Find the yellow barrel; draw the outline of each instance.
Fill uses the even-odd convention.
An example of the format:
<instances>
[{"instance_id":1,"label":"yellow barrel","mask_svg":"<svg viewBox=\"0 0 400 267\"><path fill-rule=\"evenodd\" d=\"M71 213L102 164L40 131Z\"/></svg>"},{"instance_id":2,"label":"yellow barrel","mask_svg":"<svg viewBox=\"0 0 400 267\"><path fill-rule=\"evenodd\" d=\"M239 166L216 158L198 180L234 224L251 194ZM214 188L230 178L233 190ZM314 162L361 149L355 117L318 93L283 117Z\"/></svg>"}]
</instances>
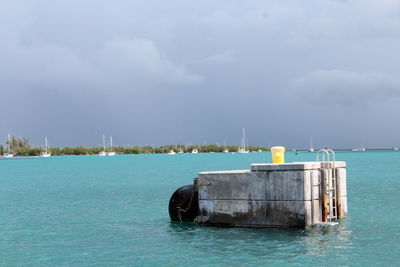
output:
<instances>
[{"instance_id":1,"label":"yellow barrel","mask_svg":"<svg viewBox=\"0 0 400 267\"><path fill-rule=\"evenodd\" d=\"M276 146L271 148L272 159L272 163L284 163L284 157L285 147L280 146Z\"/></svg>"}]
</instances>

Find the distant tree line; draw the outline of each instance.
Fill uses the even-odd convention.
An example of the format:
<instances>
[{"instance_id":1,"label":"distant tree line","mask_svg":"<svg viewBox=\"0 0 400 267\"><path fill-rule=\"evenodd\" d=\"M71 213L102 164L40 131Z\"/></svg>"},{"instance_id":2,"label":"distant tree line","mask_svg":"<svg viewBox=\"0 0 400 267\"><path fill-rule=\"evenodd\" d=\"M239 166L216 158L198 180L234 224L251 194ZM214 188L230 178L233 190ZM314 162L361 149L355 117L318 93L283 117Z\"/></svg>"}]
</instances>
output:
<instances>
[{"instance_id":1,"label":"distant tree line","mask_svg":"<svg viewBox=\"0 0 400 267\"><path fill-rule=\"evenodd\" d=\"M209 152L222 153L226 148L231 152L235 152L238 150L238 146L222 146L215 144L210 144L208 145L191 145L187 146L183 145L169 145L157 147L145 146L141 147L137 146L117 146L112 148L112 150L119 154L160 154L167 153L172 150L178 153L180 150L184 153L191 153L192 149L197 149L199 153L211 153ZM11 152L18 156L38 156L45 149L40 147L36 147L29 144L29 140L25 138L18 138L13 135L10 139ZM103 147L88 147L82 145L74 147L50 147L50 151L52 155L95 155L103 151ZM269 151L269 148L254 146L249 146L248 149L250 152L257 151ZM5 146L0 145L0 150L1 156L4 152L8 152L9 141L7 141ZM106 150L110 150L110 148L106 148Z\"/></svg>"}]
</instances>

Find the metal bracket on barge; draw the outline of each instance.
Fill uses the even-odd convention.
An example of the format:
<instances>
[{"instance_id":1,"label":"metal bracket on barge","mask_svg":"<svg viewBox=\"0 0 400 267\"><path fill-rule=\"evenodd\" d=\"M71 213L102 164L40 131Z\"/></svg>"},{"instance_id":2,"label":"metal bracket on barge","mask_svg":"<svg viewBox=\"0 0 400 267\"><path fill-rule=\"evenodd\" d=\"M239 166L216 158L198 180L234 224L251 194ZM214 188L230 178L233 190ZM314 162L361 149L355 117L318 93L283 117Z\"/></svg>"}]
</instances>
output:
<instances>
[{"instance_id":1,"label":"metal bracket on barge","mask_svg":"<svg viewBox=\"0 0 400 267\"><path fill-rule=\"evenodd\" d=\"M193 186L187 194L188 200L179 202L187 205L174 209L180 211L191 212L187 221L193 221L202 225L236 227L301 227L331 225L347 216L346 169L346 162L336 161L333 151L324 149L317 152L317 161L311 162L298 162L277 164L273 163L251 164L250 170L200 172ZM173 221L182 221L182 214L177 220L170 211L170 216ZM174 205L170 200L170 210ZM318 159L322 153L322 161Z\"/></svg>"}]
</instances>

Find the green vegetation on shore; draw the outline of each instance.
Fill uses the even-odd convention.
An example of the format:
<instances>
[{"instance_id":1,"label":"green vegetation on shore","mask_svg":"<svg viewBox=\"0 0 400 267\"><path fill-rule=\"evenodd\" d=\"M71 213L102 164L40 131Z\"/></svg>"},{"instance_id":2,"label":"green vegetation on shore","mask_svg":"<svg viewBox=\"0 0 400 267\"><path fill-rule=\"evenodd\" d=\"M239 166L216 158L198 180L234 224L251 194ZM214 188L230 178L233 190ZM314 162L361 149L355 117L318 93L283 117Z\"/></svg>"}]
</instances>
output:
<instances>
[{"instance_id":1,"label":"green vegetation on shore","mask_svg":"<svg viewBox=\"0 0 400 267\"><path fill-rule=\"evenodd\" d=\"M221 146L214 144L208 145L191 145L187 146L183 145L169 145L157 147L146 146L142 147L136 146L128 146L130 147L117 146L112 149L118 154L161 154L169 152L171 149L178 153L181 149L185 153L189 153L196 148L199 153L211 153L209 152L221 153L224 149L228 149L230 153L238 151L238 146ZM16 156L39 156L44 149L40 147L35 147L29 144L28 139L12 136L10 140L12 151ZM65 147L61 148L57 147L50 147L50 151L52 155L95 155L104 150L103 147L88 147L81 145L76 147ZM248 149L250 152L255 151L269 151L269 148L254 146L249 146ZM5 146L0 145L0 151L1 155L7 150L8 140Z\"/></svg>"}]
</instances>

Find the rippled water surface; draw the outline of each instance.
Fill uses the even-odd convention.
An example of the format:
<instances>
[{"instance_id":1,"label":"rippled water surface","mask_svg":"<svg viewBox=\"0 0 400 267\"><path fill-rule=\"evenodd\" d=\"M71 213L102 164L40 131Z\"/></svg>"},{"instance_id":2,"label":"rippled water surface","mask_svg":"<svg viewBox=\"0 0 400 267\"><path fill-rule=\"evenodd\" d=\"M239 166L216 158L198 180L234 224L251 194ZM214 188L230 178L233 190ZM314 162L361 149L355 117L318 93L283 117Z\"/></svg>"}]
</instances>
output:
<instances>
[{"instance_id":1,"label":"rippled water surface","mask_svg":"<svg viewBox=\"0 0 400 267\"><path fill-rule=\"evenodd\" d=\"M182 185L190 184L198 171L236 169L248 169L250 163L270 162L270 153L230 154L144 155L130 155L110 157L80 156L0 160L0 266L7 266L274 266L279 265L358 266L400 266L400 152L359 152L337 153L337 160L347 160L347 176L349 216L336 227L308 229L244 229L203 227L192 224L170 223L168 212L168 201L173 192ZM287 152L286 161L314 160L315 153L301 153L297 155Z\"/></svg>"}]
</instances>

